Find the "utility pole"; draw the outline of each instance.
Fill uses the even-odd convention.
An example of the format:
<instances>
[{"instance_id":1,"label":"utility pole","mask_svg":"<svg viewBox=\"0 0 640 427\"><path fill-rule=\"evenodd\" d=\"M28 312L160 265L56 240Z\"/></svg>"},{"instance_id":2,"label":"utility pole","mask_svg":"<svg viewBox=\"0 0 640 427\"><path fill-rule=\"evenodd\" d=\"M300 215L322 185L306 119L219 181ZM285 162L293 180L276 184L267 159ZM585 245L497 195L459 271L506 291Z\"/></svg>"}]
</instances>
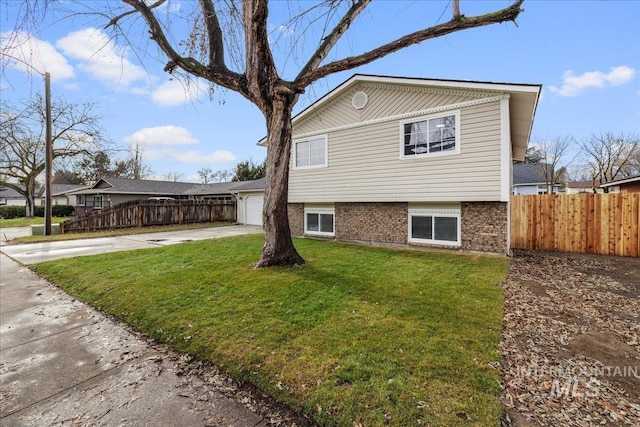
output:
<instances>
[{"instance_id":1,"label":"utility pole","mask_svg":"<svg viewBox=\"0 0 640 427\"><path fill-rule=\"evenodd\" d=\"M46 122L46 145L45 168L45 235L47 236L51 235L52 221L52 169L53 155L51 106L50 73L46 72L44 76L45 80L45 100Z\"/></svg>"}]
</instances>

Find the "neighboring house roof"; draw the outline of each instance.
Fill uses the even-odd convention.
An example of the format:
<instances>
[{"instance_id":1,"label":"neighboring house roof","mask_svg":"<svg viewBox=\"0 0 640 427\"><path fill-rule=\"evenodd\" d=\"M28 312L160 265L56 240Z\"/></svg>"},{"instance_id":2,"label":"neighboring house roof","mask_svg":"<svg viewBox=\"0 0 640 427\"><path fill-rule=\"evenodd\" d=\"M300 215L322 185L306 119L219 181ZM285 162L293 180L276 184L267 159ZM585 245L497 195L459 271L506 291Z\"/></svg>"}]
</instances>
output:
<instances>
[{"instance_id":1,"label":"neighboring house roof","mask_svg":"<svg viewBox=\"0 0 640 427\"><path fill-rule=\"evenodd\" d=\"M7 199L24 199L24 196L12 188L7 187L3 186L0 186L0 198ZM23 188L23 187L19 185L19 186Z\"/></svg>"},{"instance_id":2,"label":"neighboring house roof","mask_svg":"<svg viewBox=\"0 0 640 427\"><path fill-rule=\"evenodd\" d=\"M251 181L247 181L240 183L236 182L237 186L231 188L232 192L237 192L257 190L264 190L266 187L266 178L263 177L259 179Z\"/></svg>"},{"instance_id":3,"label":"neighboring house roof","mask_svg":"<svg viewBox=\"0 0 640 427\"><path fill-rule=\"evenodd\" d=\"M100 178L93 186L72 192L74 194L126 194L156 196L168 196L191 195L198 196L224 194L230 194L230 188L237 184L232 182L208 184L147 180L141 180L118 178Z\"/></svg>"},{"instance_id":4,"label":"neighboring house roof","mask_svg":"<svg viewBox=\"0 0 640 427\"><path fill-rule=\"evenodd\" d=\"M513 165L513 185L543 184L547 182L545 178L545 168L542 164L532 163L518 163Z\"/></svg>"},{"instance_id":5,"label":"neighboring house roof","mask_svg":"<svg viewBox=\"0 0 640 427\"><path fill-rule=\"evenodd\" d=\"M431 87L444 89L473 90L505 94L509 95L510 115L510 124L513 158L517 160L523 160L526 152L542 85L538 84L524 84L461 80L432 79L358 74L355 74L291 119L294 124L319 108L339 94L347 90L352 86L360 82L368 82ZM266 137L259 141L259 145L266 145Z\"/></svg>"},{"instance_id":6,"label":"neighboring house roof","mask_svg":"<svg viewBox=\"0 0 640 427\"><path fill-rule=\"evenodd\" d=\"M193 183L175 182L148 180L141 180L118 178L101 178L92 186L88 188L73 192L76 194L95 194L97 189L101 193L106 194L110 193L115 194L135 194L158 195L165 195L172 194L177 195L181 194L198 184Z\"/></svg>"},{"instance_id":7,"label":"neighboring house roof","mask_svg":"<svg viewBox=\"0 0 640 427\"><path fill-rule=\"evenodd\" d=\"M230 194L232 188L237 182L225 182L223 183L201 184L191 184L191 188L190 188L181 194L185 195L201 195L226 194Z\"/></svg>"},{"instance_id":8,"label":"neighboring house roof","mask_svg":"<svg viewBox=\"0 0 640 427\"><path fill-rule=\"evenodd\" d=\"M603 184L601 184L601 187L606 187L615 186L634 183L636 182L640 182L640 175L634 177L613 181Z\"/></svg>"},{"instance_id":9,"label":"neighboring house roof","mask_svg":"<svg viewBox=\"0 0 640 427\"><path fill-rule=\"evenodd\" d=\"M85 189L89 187L85 185L69 184L52 184L52 196L57 196L66 195L67 193L74 192L78 190ZM44 197L45 193L45 187L42 187L38 193L37 197Z\"/></svg>"}]
</instances>

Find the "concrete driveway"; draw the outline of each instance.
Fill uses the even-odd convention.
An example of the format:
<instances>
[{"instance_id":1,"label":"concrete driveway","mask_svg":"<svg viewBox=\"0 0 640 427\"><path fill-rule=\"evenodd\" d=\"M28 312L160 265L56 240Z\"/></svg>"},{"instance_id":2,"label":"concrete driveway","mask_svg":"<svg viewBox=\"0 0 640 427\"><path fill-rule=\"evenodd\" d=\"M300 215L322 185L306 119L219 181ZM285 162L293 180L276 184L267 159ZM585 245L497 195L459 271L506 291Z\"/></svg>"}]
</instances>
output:
<instances>
[{"instance_id":1,"label":"concrete driveway","mask_svg":"<svg viewBox=\"0 0 640 427\"><path fill-rule=\"evenodd\" d=\"M1 252L21 263L27 265L56 259L128 250L151 248L193 241L249 234L263 233L261 226L245 225L235 225L237 226L213 227L199 229L150 233L114 237L38 243L18 245L4 245L0 248Z\"/></svg>"}]
</instances>

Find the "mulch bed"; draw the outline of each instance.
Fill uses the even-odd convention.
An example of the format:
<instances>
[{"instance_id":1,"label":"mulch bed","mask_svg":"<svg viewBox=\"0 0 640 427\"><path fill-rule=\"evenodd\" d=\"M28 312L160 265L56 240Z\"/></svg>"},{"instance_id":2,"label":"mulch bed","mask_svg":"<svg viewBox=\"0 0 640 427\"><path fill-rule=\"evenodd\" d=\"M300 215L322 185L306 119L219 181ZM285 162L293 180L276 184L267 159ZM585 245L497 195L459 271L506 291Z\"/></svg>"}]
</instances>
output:
<instances>
[{"instance_id":1,"label":"mulch bed","mask_svg":"<svg viewBox=\"0 0 640 427\"><path fill-rule=\"evenodd\" d=\"M503 426L627 426L640 426L640 258L633 258L526 251L516 251L511 263L507 282L502 350L503 362L501 368L504 388L501 396L504 409Z\"/></svg>"}]
</instances>

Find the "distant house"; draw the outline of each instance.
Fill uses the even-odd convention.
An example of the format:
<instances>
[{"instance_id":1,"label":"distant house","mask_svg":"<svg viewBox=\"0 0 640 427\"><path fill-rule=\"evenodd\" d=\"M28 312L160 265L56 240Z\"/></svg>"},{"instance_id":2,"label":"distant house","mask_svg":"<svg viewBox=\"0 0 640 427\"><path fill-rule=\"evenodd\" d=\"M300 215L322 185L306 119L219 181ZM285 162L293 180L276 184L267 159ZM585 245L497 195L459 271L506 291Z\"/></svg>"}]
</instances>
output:
<instances>
[{"instance_id":1,"label":"distant house","mask_svg":"<svg viewBox=\"0 0 640 427\"><path fill-rule=\"evenodd\" d=\"M548 194L552 184L545 177L545 166L541 164L527 163L517 163L513 165L513 175L512 194L517 195L525 195ZM551 192L552 194L562 192L563 185L560 183L555 183Z\"/></svg>"},{"instance_id":2,"label":"distant house","mask_svg":"<svg viewBox=\"0 0 640 427\"><path fill-rule=\"evenodd\" d=\"M63 205L76 206L77 199L75 194L69 194L88 187L84 185L64 184L52 184L52 205ZM45 206L46 200L45 187L42 187L37 195L37 199L39 199L41 206Z\"/></svg>"},{"instance_id":3,"label":"distant house","mask_svg":"<svg viewBox=\"0 0 640 427\"><path fill-rule=\"evenodd\" d=\"M128 201L153 198L158 199L180 199L193 200L198 199L207 200L233 200L233 195L229 188L239 185L239 182L233 182L205 184L149 180L141 180L118 178L101 178L92 186L67 193L67 197L75 197L76 215L81 215Z\"/></svg>"},{"instance_id":4,"label":"distant house","mask_svg":"<svg viewBox=\"0 0 640 427\"><path fill-rule=\"evenodd\" d=\"M17 206L26 206L26 200L24 196L15 190L11 188L3 186L0 186L0 205Z\"/></svg>"},{"instance_id":5,"label":"distant house","mask_svg":"<svg viewBox=\"0 0 640 427\"><path fill-rule=\"evenodd\" d=\"M610 192L630 193L633 192L640 192L640 175L633 177L614 181L601 185L601 187L606 189Z\"/></svg>"},{"instance_id":6,"label":"distant house","mask_svg":"<svg viewBox=\"0 0 640 427\"><path fill-rule=\"evenodd\" d=\"M292 235L395 245L409 245L504 253L509 253L509 203L513 160L524 160L541 86L537 85L362 75L356 74L293 118L288 201L289 222Z\"/></svg>"},{"instance_id":7,"label":"distant house","mask_svg":"<svg viewBox=\"0 0 640 427\"><path fill-rule=\"evenodd\" d=\"M604 191L600 186L600 182L587 180L585 181L578 181L566 182L564 188L564 193L567 194L594 193L603 193Z\"/></svg>"}]
</instances>

